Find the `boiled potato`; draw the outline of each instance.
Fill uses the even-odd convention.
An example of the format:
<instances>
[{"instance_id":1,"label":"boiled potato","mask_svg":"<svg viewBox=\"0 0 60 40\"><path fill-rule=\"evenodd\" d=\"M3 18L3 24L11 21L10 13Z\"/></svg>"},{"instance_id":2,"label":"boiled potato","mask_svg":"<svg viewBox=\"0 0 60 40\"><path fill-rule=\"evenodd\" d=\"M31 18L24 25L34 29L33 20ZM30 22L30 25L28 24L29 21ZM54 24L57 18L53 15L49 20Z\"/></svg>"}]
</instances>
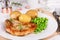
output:
<instances>
[{"instance_id":1,"label":"boiled potato","mask_svg":"<svg viewBox=\"0 0 60 40\"><path fill-rule=\"evenodd\" d=\"M25 14L21 14L23 15L19 16L19 21L25 23L29 23L31 21L31 17Z\"/></svg>"},{"instance_id":2,"label":"boiled potato","mask_svg":"<svg viewBox=\"0 0 60 40\"><path fill-rule=\"evenodd\" d=\"M10 15L10 16L12 19L16 19L22 14L18 11L13 11Z\"/></svg>"},{"instance_id":3,"label":"boiled potato","mask_svg":"<svg viewBox=\"0 0 60 40\"><path fill-rule=\"evenodd\" d=\"M29 10L29 12L28 10L26 14L32 17L33 18L37 17L38 13L36 10Z\"/></svg>"}]
</instances>

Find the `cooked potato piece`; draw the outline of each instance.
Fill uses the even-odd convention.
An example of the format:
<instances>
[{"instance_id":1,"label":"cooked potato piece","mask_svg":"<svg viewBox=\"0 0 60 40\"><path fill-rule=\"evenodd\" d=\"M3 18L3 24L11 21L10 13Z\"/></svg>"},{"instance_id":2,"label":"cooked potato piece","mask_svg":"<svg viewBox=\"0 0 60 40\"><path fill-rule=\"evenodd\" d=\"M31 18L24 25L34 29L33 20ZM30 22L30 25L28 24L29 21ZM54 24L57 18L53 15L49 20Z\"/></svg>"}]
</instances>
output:
<instances>
[{"instance_id":1,"label":"cooked potato piece","mask_svg":"<svg viewBox=\"0 0 60 40\"><path fill-rule=\"evenodd\" d=\"M36 10L29 10L29 12L28 10L26 14L32 17L33 18L37 17L38 13Z\"/></svg>"},{"instance_id":2,"label":"cooked potato piece","mask_svg":"<svg viewBox=\"0 0 60 40\"><path fill-rule=\"evenodd\" d=\"M17 17L18 17L22 14L18 11L13 11L10 15L11 18L13 19L17 19Z\"/></svg>"},{"instance_id":3,"label":"cooked potato piece","mask_svg":"<svg viewBox=\"0 0 60 40\"><path fill-rule=\"evenodd\" d=\"M25 23L29 23L31 21L31 17L25 14L23 14L19 17L19 21Z\"/></svg>"}]
</instances>

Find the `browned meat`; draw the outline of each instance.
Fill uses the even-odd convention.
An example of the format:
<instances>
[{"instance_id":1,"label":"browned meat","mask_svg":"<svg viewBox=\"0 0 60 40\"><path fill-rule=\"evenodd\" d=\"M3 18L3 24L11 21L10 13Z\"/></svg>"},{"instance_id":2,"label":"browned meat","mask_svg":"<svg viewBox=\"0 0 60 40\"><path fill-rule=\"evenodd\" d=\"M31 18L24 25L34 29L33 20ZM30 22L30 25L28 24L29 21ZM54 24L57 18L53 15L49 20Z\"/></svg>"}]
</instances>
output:
<instances>
[{"instance_id":1,"label":"browned meat","mask_svg":"<svg viewBox=\"0 0 60 40\"><path fill-rule=\"evenodd\" d=\"M6 27L9 27L13 25L12 22L11 22L7 19L5 22Z\"/></svg>"},{"instance_id":2,"label":"browned meat","mask_svg":"<svg viewBox=\"0 0 60 40\"><path fill-rule=\"evenodd\" d=\"M6 27L6 31L11 34L14 35L19 36L23 36L31 33L34 32L35 28L36 30L36 24L32 23L24 24L28 26L29 27L22 30L17 30L13 25L13 23L8 20L6 20L5 23Z\"/></svg>"}]
</instances>

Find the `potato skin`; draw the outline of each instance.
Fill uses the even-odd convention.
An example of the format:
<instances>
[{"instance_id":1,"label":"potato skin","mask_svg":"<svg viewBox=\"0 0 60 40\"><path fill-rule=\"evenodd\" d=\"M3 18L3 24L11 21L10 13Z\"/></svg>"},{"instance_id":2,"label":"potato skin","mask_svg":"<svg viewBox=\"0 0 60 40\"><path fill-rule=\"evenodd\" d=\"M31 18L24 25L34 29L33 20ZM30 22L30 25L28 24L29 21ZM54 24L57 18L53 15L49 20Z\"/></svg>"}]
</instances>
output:
<instances>
[{"instance_id":1,"label":"potato skin","mask_svg":"<svg viewBox=\"0 0 60 40\"><path fill-rule=\"evenodd\" d=\"M31 17L25 14L21 14L23 15L19 16L19 21L25 23L29 23L31 21Z\"/></svg>"},{"instance_id":2,"label":"potato skin","mask_svg":"<svg viewBox=\"0 0 60 40\"><path fill-rule=\"evenodd\" d=\"M21 14L21 12L17 11L13 11L10 15L11 18L13 19L17 19Z\"/></svg>"},{"instance_id":3,"label":"potato skin","mask_svg":"<svg viewBox=\"0 0 60 40\"><path fill-rule=\"evenodd\" d=\"M29 10L29 12L28 10L26 14L32 17L33 18L37 17L38 13L36 10Z\"/></svg>"}]
</instances>

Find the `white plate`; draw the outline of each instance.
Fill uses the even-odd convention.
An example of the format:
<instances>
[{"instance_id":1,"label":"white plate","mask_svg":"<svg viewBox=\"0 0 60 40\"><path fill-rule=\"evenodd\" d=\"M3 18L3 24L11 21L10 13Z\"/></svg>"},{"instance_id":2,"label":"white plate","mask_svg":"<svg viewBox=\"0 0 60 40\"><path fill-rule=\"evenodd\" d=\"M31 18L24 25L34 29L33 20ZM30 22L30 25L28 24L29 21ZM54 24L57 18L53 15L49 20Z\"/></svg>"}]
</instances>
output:
<instances>
[{"instance_id":1,"label":"white plate","mask_svg":"<svg viewBox=\"0 0 60 40\"><path fill-rule=\"evenodd\" d=\"M39 13L38 16L45 17L49 18L48 19L48 24L46 29L41 32L37 34L30 34L23 37L13 36L6 32L4 28L5 28L4 26L4 22L8 17L9 19L9 15L3 14L5 15L1 14L0 15L0 35L6 38L14 40L36 40L48 37L48 36L53 34L57 29L58 25L55 19L52 18L52 17L42 13Z\"/></svg>"}]
</instances>

